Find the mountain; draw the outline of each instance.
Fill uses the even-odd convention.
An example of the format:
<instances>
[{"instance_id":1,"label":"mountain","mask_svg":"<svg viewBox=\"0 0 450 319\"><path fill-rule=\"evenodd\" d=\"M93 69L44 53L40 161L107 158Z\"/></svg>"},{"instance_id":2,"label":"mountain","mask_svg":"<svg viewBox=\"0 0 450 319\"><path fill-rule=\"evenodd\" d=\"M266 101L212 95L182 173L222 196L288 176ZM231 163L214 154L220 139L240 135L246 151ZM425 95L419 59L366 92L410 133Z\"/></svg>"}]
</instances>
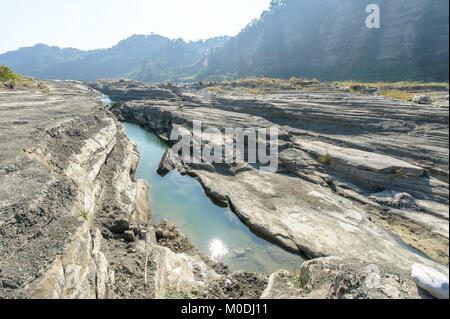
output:
<instances>
[{"instance_id":1,"label":"mountain","mask_svg":"<svg viewBox=\"0 0 450 319\"><path fill-rule=\"evenodd\" d=\"M73 49L62 49L39 44L33 47L24 48L0 55L0 64L7 65L20 74L48 79L95 80L101 78L118 78L127 77L148 82L154 82L165 81L173 76L179 68L188 66L205 57L208 51L221 46L230 38L226 37L218 37L202 41L186 42L181 39L174 40L161 36L152 34L150 35L134 35L120 42L111 48L88 51L81 51Z\"/></svg>"},{"instance_id":2,"label":"mountain","mask_svg":"<svg viewBox=\"0 0 450 319\"><path fill-rule=\"evenodd\" d=\"M240 34L229 41L227 45L210 56L208 69L200 71L199 78L215 79L220 78L238 78L263 75L271 77L286 78L293 76L313 77L323 80L407 80L448 81L449 75L449 0L379 0L381 24L379 29L370 29L366 27L366 19L369 15L365 9L374 0L279 0L272 2L270 11L264 12L260 19L253 21Z\"/></svg>"},{"instance_id":3,"label":"mountain","mask_svg":"<svg viewBox=\"0 0 450 319\"><path fill-rule=\"evenodd\" d=\"M155 51L150 54L136 67L128 75L129 78L136 79L145 82L158 82L170 80L175 81L185 81L194 78L190 70L192 66L200 63L203 68L203 60L208 56L209 51L223 47L230 37L217 37L202 41L191 42L187 43L180 39L171 42L166 46L160 46Z\"/></svg>"},{"instance_id":4,"label":"mountain","mask_svg":"<svg viewBox=\"0 0 450 319\"><path fill-rule=\"evenodd\" d=\"M71 48L62 49L55 46L51 47L43 44L37 44L37 45L20 49L15 51L11 51L0 55L0 63L8 66L13 69L17 73L37 77L41 75L41 72L53 64L75 60L83 57L87 52Z\"/></svg>"},{"instance_id":5,"label":"mountain","mask_svg":"<svg viewBox=\"0 0 450 319\"><path fill-rule=\"evenodd\" d=\"M288 78L292 76L332 80L393 81L408 80L431 81L449 81L449 0L378 0L381 22L380 28L367 29L366 20L369 15L365 10L374 0L273 0L268 11L264 11L259 19L255 19L235 37L219 37L204 41L186 42L180 39L173 40L157 35L136 35L122 41L110 49L87 51L72 49L62 49L40 45L0 55L0 64L8 65L16 72L43 78L91 80L102 78L130 78L146 82L175 81L223 80L257 76ZM208 58L208 64L203 63Z\"/></svg>"}]
</instances>

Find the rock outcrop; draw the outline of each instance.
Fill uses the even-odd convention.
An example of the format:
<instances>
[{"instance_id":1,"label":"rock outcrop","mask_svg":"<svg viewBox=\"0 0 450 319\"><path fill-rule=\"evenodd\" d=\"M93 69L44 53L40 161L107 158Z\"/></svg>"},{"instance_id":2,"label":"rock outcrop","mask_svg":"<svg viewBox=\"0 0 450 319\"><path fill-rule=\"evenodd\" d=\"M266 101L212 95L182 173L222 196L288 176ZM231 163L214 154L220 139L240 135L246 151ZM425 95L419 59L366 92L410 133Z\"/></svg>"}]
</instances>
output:
<instances>
[{"instance_id":1,"label":"rock outcrop","mask_svg":"<svg viewBox=\"0 0 450 319\"><path fill-rule=\"evenodd\" d=\"M113 80L109 81L98 82L94 81L88 83L91 87L109 96L111 100L116 101L147 100L145 99L162 100L172 100L176 99L176 95L169 89L157 87L153 85L146 85L136 81L122 80ZM110 90L110 87L115 88Z\"/></svg>"},{"instance_id":2,"label":"rock outcrop","mask_svg":"<svg viewBox=\"0 0 450 319\"><path fill-rule=\"evenodd\" d=\"M195 90L192 86L154 86L125 81L95 82L90 85L121 100L109 107L100 102L101 93L77 81L42 81L47 90L34 86L0 90L0 130L2 145L0 149L0 298L261 298L417 298L430 296L418 288L411 275L411 267L416 264L431 268L448 277L448 110L430 105L413 106L405 102L364 94L354 94L325 85L318 85L314 92L303 90L281 90L262 95L245 94L236 88L221 94ZM136 144L129 140L117 119L139 123L168 141L173 129L191 134L192 120L201 120L204 128L244 128L275 127L279 129L279 168L276 174L259 174L260 164L190 164L179 159L169 150L159 166L162 173L175 169L198 179L210 196L222 204L227 205L257 234L307 259L297 275L280 271L270 276L241 272L231 273L227 267L204 256L168 221L152 227L148 199L148 183L134 178L139 160ZM204 135L203 146L221 138L216 134Z\"/></svg>"},{"instance_id":3,"label":"rock outcrop","mask_svg":"<svg viewBox=\"0 0 450 319\"><path fill-rule=\"evenodd\" d=\"M321 258L305 262L302 266L299 274L294 275L282 270L271 275L268 286L262 295L261 299L281 299L285 298L306 299L405 299L432 298L426 292L417 289L409 273L400 269L387 266L378 266L357 260L330 257Z\"/></svg>"},{"instance_id":4,"label":"rock outcrop","mask_svg":"<svg viewBox=\"0 0 450 319\"><path fill-rule=\"evenodd\" d=\"M0 298L100 298L226 298L231 295L225 288L226 277L240 275L215 271L216 265L211 261L206 265L200 253L192 254L177 253L156 243L155 229L151 226L148 193L149 186L146 181L133 179L140 159L136 144L128 139L122 126L100 101L101 94L76 81L40 81L48 88L45 92L36 86L11 90L0 90L0 126L1 130L0 173Z\"/></svg>"},{"instance_id":5,"label":"rock outcrop","mask_svg":"<svg viewBox=\"0 0 450 319\"><path fill-rule=\"evenodd\" d=\"M180 86L173 91L177 98L172 100L142 99L131 101L118 101L111 109L119 120L135 122L167 139L175 129L191 132L193 120L202 121L203 128L217 128L222 131L226 128L262 128L277 127L279 131L279 171L275 174L259 174L260 165L196 164L181 162L168 165L167 156L161 164L165 169L179 167L182 172L198 179L209 195L222 204L227 205L257 234L309 259L335 257L363 264L374 264L409 277L410 267L416 263L427 265L448 275L448 109L430 105L412 106L409 102L367 94L354 94L329 85L316 85L315 89L277 90L260 94L249 94L237 89L228 87L225 92L219 94L193 89L194 85ZM222 136L203 135L203 145L222 139ZM101 83L107 87L107 92L114 92L114 83ZM409 245L432 258L426 258L412 249ZM419 295L397 294L398 298Z\"/></svg>"},{"instance_id":6,"label":"rock outcrop","mask_svg":"<svg viewBox=\"0 0 450 319\"><path fill-rule=\"evenodd\" d=\"M448 277L441 273L440 273L433 269L422 265L413 265L412 267L411 274L418 286L423 289L429 293L433 296L440 299L449 299L449 281Z\"/></svg>"},{"instance_id":7,"label":"rock outcrop","mask_svg":"<svg viewBox=\"0 0 450 319\"><path fill-rule=\"evenodd\" d=\"M135 144L128 139L123 128L104 107L98 98L98 93L77 82L64 82L54 81L45 83L49 91L44 92L38 89L21 89L0 92L0 107L2 114L2 146L0 176L2 188L0 230L1 234L0 295L5 298L110 298L114 281L114 275L105 251L106 244L100 230L102 215L112 215L119 212L134 222L144 215L148 222L150 215L147 199L148 185L145 181L133 181L129 172L136 168L139 158Z\"/></svg>"}]
</instances>

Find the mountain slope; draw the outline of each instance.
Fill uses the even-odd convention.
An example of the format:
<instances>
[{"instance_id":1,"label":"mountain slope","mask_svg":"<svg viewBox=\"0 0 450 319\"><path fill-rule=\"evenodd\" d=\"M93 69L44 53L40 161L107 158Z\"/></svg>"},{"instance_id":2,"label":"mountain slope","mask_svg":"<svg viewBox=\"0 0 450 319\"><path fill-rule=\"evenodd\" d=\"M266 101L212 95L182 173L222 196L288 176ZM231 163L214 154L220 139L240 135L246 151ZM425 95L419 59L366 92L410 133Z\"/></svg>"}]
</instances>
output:
<instances>
[{"instance_id":1,"label":"mountain slope","mask_svg":"<svg viewBox=\"0 0 450 319\"><path fill-rule=\"evenodd\" d=\"M101 78L115 78L130 77L138 80L150 82L164 81L168 79L174 74L176 69L183 66L190 65L203 58L208 50L221 46L227 41L229 37L217 37L205 41L187 42L180 39L174 40L161 36L152 34L150 35L134 35L120 42L111 48L88 51L83 51L50 47L41 44L31 48L22 48L17 51L10 52L0 55L0 64L8 65L14 70L24 75L35 76L41 78L56 79L93 80Z\"/></svg>"},{"instance_id":2,"label":"mountain slope","mask_svg":"<svg viewBox=\"0 0 450 319\"><path fill-rule=\"evenodd\" d=\"M192 74L190 70L191 66L199 61L203 62L209 51L223 46L229 39L229 37L217 37L202 41L191 42L187 43L180 39L171 42L166 46L160 47L151 54L129 73L127 77L145 82L159 82L168 80L177 81L187 81Z\"/></svg>"},{"instance_id":3,"label":"mountain slope","mask_svg":"<svg viewBox=\"0 0 450 319\"><path fill-rule=\"evenodd\" d=\"M377 0L381 13L381 29L370 29L366 27L367 7L374 0L273 0L270 8L233 38L221 37L195 42L185 42L181 39L173 40L157 35L136 35L122 41L112 48L85 52L74 49L62 49L40 45L0 55L0 64L9 65L15 72L44 78L94 80L100 78L120 78L125 77L146 82L220 80L259 76L286 78L293 76L331 80L393 81L406 80L433 81L449 81L449 0ZM203 64L208 56L208 65Z\"/></svg>"},{"instance_id":4,"label":"mountain slope","mask_svg":"<svg viewBox=\"0 0 450 319\"><path fill-rule=\"evenodd\" d=\"M355 1L351 0L282 0L273 2L271 10L264 12L259 20L253 22L223 48L211 55L209 69L200 71L199 78L241 77L260 75L285 78L293 76L316 77L323 80L353 79L364 80L448 80L449 2L445 0L378 0L381 12L381 29L367 29L365 22L367 17L366 6L374 2L370 0Z\"/></svg>"},{"instance_id":5,"label":"mountain slope","mask_svg":"<svg viewBox=\"0 0 450 319\"><path fill-rule=\"evenodd\" d=\"M56 63L60 63L78 59L87 54L87 52L71 48L62 49L54 46L52 47L42 44L37 44L37 45L20 49L15 51L11 51L0 55L0 63L8 66L18 73L30 76L40 76L42 71L48 67Z\"/></svg>"}]
</instances>

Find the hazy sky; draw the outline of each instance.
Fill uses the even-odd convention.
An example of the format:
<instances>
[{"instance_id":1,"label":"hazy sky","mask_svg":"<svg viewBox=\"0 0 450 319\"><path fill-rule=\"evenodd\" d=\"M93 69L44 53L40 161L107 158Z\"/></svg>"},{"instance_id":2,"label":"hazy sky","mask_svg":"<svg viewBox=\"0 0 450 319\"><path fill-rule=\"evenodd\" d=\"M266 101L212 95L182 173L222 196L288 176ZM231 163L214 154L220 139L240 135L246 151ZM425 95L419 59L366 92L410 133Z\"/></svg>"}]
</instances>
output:
<instances>
[{"instance_id":1,"label":"hazy sky","mask_svg":"<svg viewBox=\"0 0 450 319\"><path fill-rule=\"evenodd\" d=\"M0 53L39 43L84 49L106 48L133 34L148 34L152 32L172 38L183 38L187 40L197 40L222 35L235 35L253 19L259 17L263 10L269 8L270 0L8 0L0 0L0 10L2 17L2 26L0 30Z\"/></svg>"}]
</instances>

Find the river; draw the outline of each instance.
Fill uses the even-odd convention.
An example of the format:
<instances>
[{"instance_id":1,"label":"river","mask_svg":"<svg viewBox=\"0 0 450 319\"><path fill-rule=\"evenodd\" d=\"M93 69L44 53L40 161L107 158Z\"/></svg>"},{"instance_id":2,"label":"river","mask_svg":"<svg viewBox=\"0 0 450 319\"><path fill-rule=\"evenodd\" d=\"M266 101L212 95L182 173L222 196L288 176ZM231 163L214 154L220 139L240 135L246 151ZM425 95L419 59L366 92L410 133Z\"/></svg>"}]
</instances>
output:
<instances>
[{"instance_id":1,"label":"river","mask_svg":"<svg viewBox=\"0 0 450 319\"><path fill-rule=\"evenodd\" d=\"M206 194L198 181L188 176L182 176L176 169L163 177L157 175L157 169L161 158L168 146L155 135L135 124L124 123L129 138L137 143L141 158L135 178L147 180L150 185L150 204L152 216L152 223L156 224L165 218L174 223L200 251L214 259L225 263L234 271L242 270L269 274L281 269L291 271L298 270L302 262L301 258L282 249L258 237L249 230L230 209L220 207L214 204Z\"/></svg>"}]
</instances>

